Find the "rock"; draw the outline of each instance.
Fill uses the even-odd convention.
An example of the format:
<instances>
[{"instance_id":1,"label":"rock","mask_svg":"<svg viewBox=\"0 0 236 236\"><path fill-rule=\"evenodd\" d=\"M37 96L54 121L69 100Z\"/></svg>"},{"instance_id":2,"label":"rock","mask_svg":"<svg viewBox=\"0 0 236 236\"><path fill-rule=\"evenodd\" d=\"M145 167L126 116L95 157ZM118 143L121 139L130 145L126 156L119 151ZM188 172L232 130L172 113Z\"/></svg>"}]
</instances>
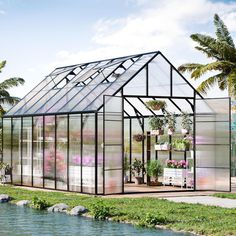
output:
<instances>
[{"instance_id":1,"label":"rock","mask_svg":"<svg viewBox=\"0 0 236 236\"><path fill-rule=\"evenodd\" d=\"M10 197L8 195L4 194L0 194L0 203L10 202L8 201L10 201Z\"/></svg>"},{"instance_id":2,"label":"rock","mask_svg":"<svg viewBox=\"0 0 236 236\"><path fill-rule=\"evenodd\" d=\"M69 213L70 215L74 215L75 216L84 214L88 212L88 209L83 206L79 206L81 205L77 206L72 209L71 210Z\"/></svg>"},{"instance_id":3,"label":"rock","mask_svg":"<svg viewBox=\"0 0 236 236\"><path fill-rule=\"evenodd\" d=\"M69 206L63 203L58 203L60 204L56 204L51 207L48 208L48 212L66 212L66 211Z\"/></svg>"},{"instance_id":4,"label":"rock","mask_svg":"<svg viewBox=\"0 0 236 236\"><path fill-rule=\"evenodd\" d=\"M18 206L22 206L23 207L28 205L32 202L29 200L22 200L20 201L19 201L15 204Z\"/></svg>"}]
</instances>

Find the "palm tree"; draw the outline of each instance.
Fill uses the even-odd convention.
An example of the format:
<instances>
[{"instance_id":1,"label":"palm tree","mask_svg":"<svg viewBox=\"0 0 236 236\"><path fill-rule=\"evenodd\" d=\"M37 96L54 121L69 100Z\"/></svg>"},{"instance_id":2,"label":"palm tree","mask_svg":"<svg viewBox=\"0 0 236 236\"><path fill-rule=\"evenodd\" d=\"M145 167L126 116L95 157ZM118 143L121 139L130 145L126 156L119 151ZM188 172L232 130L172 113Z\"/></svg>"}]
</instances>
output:
<instances>
[{"instance_id":1,"label":"palm tree","mask_svg":"<svg viewBox=\"0 0 236 236\"><path fill-rule=\"evenodd\" d=\"M13 87L16 87L20 85L23 85L25 81L24 80L24 79L16 77L11 78L7 79L0 83L0 118L5 112L5 111L2 105L5 104L10 105L14 105L21 100L17 97L15 97L11 96L7 90ZM6 63L6 61L2 61L1 63L0 61L0 73L1 73L3 68L5 67Z\"/></svg>"},{"instance_id":2,"label":"palm tree","mask_svg":"<svg viewBox=\"0 0 236 236\"><path fill-rule=\"evenodd\" d=\"M178 69L181 72L191 72L191 79L197 80L203 75L207 73L212 71L217 72L211 76L206 79L198 86L197 90L202 94L206 94L208 90L212 87L217 84L220 90L224 90L228 89L228 94L232 97L236 98L236 50L235 45L231 36L226 26L217 14L214 15L214 23L216 30L216 39L208 35L198 34L192 34L190 38L199 44L194 48L203 53L209 58L213 60L209 63L205 64L193 63L189 63L181 65Z\"/></svg>"}]
</instances>

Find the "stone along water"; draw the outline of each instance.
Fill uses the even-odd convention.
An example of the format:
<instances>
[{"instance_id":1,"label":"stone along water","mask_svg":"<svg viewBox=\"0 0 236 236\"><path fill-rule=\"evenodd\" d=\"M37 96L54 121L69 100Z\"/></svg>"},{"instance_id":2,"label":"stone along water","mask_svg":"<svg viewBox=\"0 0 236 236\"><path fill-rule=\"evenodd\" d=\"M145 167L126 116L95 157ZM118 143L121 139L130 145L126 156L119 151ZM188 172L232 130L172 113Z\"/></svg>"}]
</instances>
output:
<instances>
[{"instance_id":1,"label":"stone along water","mask_svg":"<svg viewBox=\"0 0 236 236\"><path fill-rule=\"evenodd\" d=\"M189 235L191 234L176 233L169 231L165 230L161 230L140 228L136 228L130 225L103 221L98 221L82 217L77 217L69 216L65 214L61 213L49 213L46 211L40 211L28 208L18 207L12 204L3 203L5 204L0 204L0 235L3 236L26 236L31 235L36 236L40 235L47 236L55 235L72 236L76 235L87 236L98 236L102 235L107 236L125 235L146 236L178 236Z\"/></svg>"}]
</instances>

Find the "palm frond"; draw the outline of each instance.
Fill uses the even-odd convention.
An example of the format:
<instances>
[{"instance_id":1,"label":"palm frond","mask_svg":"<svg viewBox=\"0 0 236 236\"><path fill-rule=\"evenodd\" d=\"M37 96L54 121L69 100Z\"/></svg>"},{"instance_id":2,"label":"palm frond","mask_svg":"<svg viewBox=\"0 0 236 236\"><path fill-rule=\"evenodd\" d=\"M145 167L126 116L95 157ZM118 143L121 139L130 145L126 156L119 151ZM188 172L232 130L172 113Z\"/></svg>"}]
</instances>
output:
<instances>
[{"instance_id":1,"label":"palm frond","mask_svg":"<svg viewBox=\"0 0 236 236\"><path fill-rule=\"evenodd\" d=\"M0 83L0 90L5 90L9 89L13 87L16 87L20 85L23 85L25 81L24 80L24 79L16 77L8 79L7 79Z\"/></svg>"},{"instance_id":2,"label":"palm frond","mask_svg":"<svg viewBox=\"0 0 236 236\"><path fill-rule=\"evenodd\" d=\"M0 72L1 74L1 70L5 67L6 63L6 60L5 60L1 62L0 63Z\"/></svg>"},{"instance_id":3,"label":"palm frond","mask_svg":"<svg viewBox=\"0 0 236 236\"><path fill-rule=\"evenodd\" d=\"M192 72L191 77L191 78L196 80L197 79L201 77L204 74L211 71L223 71L225 73L230 73L231 69L235 67L236 66L235 63L233 63L226 61L217 61L215 62L209 63L203 66L198 68Z\"/></svg>"},{"instance_id":4,"label":"palm frond","mask_svg":"<svg viewBox=\"0 0 236 236\"><path fill-rule=\"evenodd\" d=\"M207 94L208 90L216 84L218 80L218 75L217 75L210 77L204 81L197 87L197 91L202 94L205 95Z\"/></svg>"},{"instance_id":5,"label":"palm frond","mask_svg":"<svg viewBox=\"0 0 236 236\"><path fill-rule=\"evenodd\" d=\"M0 90L0 97L9 97L10 95L8 91L4 90Z\"/></svg>"},{"instance_id":6,"label":"palm frond","mask_svg":"<svg viewBox=\"0 0 236 236\"><path fill-rule=\"evenodd\" d=\"M219 14L215 14L214 17L214 24L216 28L216 33L215 31L218 40L224 42L225 42L229 45L233 47L235 47L233 40L226 26L219 16L217 15Z\"/></svg>"},{"instance_id":7,"label":"palm frond","mask_svg":"<svg viewBox=\"0 0 236 236\"><path fill-rule=\"evenodd\" d=\"M20 100L20 98L16 97L0 97L0 104L4 104L13 105L17 104Z\"/></svg>"},{"instance_id":8,"label":"palm frond","mask_svg":"<svg viewBox=\"0 0 236 236\"><path fill-rule=\"evenodd\" d=\"M178 67L178 69L181 73L186 72L191 72L202 66L204 66L203 64L195 63L185 63L187 64L182 64L182 65Z\"/></svg>"}]
</instances>

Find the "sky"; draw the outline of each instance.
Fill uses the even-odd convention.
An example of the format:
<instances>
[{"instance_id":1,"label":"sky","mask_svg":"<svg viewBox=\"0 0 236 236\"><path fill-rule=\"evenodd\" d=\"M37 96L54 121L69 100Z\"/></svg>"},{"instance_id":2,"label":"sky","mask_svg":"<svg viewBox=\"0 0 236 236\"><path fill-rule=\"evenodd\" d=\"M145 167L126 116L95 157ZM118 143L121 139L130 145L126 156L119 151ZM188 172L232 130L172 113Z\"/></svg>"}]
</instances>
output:
<instances>
[{"instance_id":1,"label":"sky","mask_svg":"<svg viewBox=\"0 0 236 236\"><path fill-rule=\"evenodd\" d=\"M114 0L8 0L0 0L0 60L7 60L7 64L0 76L0 81L12 77L23 77L26 82L24 86L9 90L13 96L23 97L56 67L126 55L159 50L177 67L183 63L192 62L206 63L207 59L194 48L195 44L189 37L192 33L202 33L214 36L213 18L215 13L219 14L226 24L236 43L236 1L210 0ZM221 92L215 87L209 92L208 97L227 96L227 92ZM192 82L195 87L200 81Z\"/></svg>"}]
</instances>

